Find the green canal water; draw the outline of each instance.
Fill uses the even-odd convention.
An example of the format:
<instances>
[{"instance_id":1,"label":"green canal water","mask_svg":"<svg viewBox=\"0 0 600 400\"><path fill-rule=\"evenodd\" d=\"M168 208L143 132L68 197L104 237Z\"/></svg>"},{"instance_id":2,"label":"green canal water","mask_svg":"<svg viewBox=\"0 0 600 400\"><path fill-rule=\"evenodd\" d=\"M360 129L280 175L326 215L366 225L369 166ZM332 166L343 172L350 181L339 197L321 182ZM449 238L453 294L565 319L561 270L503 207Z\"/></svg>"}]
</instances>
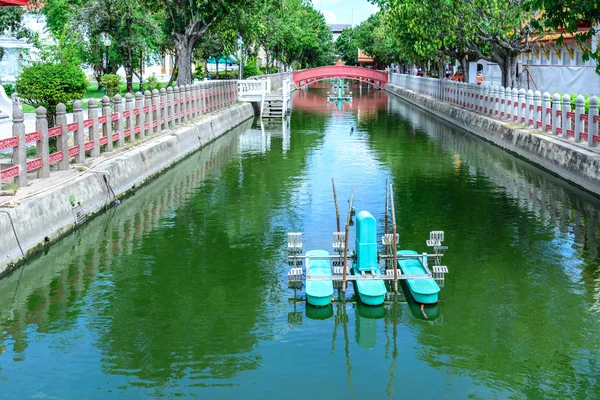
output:
<instances>
[{"instance_id":1,"label":"green canal water","mask_svg":"<svg viewBox=\"0 0 600 400\"><path fill-rule=\"evenodd\" d=\"M327 103L325 87L295 93L292 117L283 124L247 122L225 137L190 157L101 216L71 234L0 282L0 398L103 399L194 397L244 399L285 398L326 399L341 398L600 398L600 278L599 255L600 202L595 198L383 92L354 89L354 103ZM330 179L335 178L343 216L353 186L357 211L366 209L382 222L386 179L394 184L401 247L426 252L425 242L431 230L444 230L449 249L443 263L450 268L437 306L422 310L402 294L379 309L354 304L350 287L347 303L336 302L332 309L307 309L302 296L287 287L286 231L304 231L304 248L331 250L331 235L336 229Z\"/></svg>"}]
</instances>

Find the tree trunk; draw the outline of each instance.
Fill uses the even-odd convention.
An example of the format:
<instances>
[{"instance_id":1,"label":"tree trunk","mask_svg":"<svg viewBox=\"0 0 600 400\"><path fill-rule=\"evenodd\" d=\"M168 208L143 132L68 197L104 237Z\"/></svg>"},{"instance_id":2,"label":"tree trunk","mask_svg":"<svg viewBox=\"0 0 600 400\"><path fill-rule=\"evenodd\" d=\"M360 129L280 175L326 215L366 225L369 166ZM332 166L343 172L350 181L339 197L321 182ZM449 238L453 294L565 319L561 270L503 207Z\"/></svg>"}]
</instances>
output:
<instances>
[{"instance_id":1,"label":"tree trunk","mask_svg":"<svg viewBox=\"0 0 600 400\"><path fill-rule=\"evenodd\" d=\"M266 74L269 74L269 64L270 60L269 53L268 51L265 51L266 57Z\"/></svg>"},{"instance_id":2,"label":"tree trunk","mask_svg":"<svg viewBox=\"0 0 600 400\"><path fill-rule=\"evenodd\" d=\"M192 80L192 73L191 69L192 59L192 51L196 40L192 38L187 38L183 35L179 35L174 38L175 47L177 52L177 61L176 66L178 70L177 81L177 86L183 86L181 85L191 84Z\"/></svg>"},{"instance_id":3,"label":"tree trunk","mask_svg":"<svg viewBox=\"0 0 600 400\"><path fill-rule=\"evenodd\" d=\"M124 66L126 77L127 94L128 93L134 93L133 90L133 69L131 64L127 62Z\"/></svg>"},{"instance_id":4,"label":"tree trunk","mask_svg":"<svg viewBox=\"0 0 600 400\"><path fill-rule=\"evenodd\" d=\"M502 63L500 63L502 74L502 85L506 88L512 88L516 87L517 83L516 71L517 61L517 54L510 54L503 57Z\"/></svg>"},{"instance_id":5,"label":"tree trunk","mask_svg":"<svg viewBox=\"0 0 600 400\"><path fill-rule=\"evenodd\" d=\"M463 75L463 82L468 83L469 81L469 62L467 58L468 57L461 57L459 61L460 63Z\"/></svg>"},{"instance_id":6,"label":"tree trunk","mask_svg":"<svg viewBox=\"0 0 600 400\"><path fill-rule=\"evenodd\" d=\"M174 66L172 67L172 71L167 87L171 87L176 76L177 76L178 66L177 67L178 61L178 55L176 55L175 58Z\"/></svg>"}]
</instances>

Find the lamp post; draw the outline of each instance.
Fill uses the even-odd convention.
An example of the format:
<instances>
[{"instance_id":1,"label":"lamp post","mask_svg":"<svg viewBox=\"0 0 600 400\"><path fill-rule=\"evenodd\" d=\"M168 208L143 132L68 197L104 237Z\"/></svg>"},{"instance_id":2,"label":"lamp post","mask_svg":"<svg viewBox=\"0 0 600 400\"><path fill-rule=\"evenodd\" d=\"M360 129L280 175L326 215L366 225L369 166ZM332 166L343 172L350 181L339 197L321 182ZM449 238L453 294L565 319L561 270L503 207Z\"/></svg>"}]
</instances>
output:
<instances>
[{"instance_id":1,"label":"lamp post","mask_svg":"<svg viewBox=\"0 0 600 400\"><path fill-rule=\"evenodd\" d=\"M241 37L241 35L238 39L237 43L239 48L238 67L239 72L238 75L238 79L241 80L243 79L242 72L243 74L243 62L242 55L243 55L242 51L243 41Z\"/></svg>"},{"instance_id":2,"label":"lamp post","mask_svg":"<svg viewBox=\"0 0 600 400\"><path fill-rule=\"evenodd\" d=\"M105 73L108 74L109 72L109 53L108 55L109 48L111 44L111 41L109 37L105 32L103 35L103 43L106 48L106 66Z\"/></svg>"}]
</instances>

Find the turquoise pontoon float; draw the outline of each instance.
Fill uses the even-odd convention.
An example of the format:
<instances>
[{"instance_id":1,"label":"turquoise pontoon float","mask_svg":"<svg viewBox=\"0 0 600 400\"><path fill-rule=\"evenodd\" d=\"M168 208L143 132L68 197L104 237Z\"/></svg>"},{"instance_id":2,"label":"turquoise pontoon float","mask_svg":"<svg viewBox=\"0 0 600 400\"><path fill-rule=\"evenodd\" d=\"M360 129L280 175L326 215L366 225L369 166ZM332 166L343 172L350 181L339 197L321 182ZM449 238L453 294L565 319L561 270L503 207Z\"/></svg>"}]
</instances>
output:
<instances>
[{"instance_id":1,"label":"turquoise pontoon float","mask_svg":"<svg viewBox=\"0 0 600 400\"><path fill-rule=\"evenodd\" d=\"M406 279L406 285L415 301L422 304L433 304L438 302L438 294L440 289L434 278ZM398 266L404 275L420 275L427 274L428 272L421 261L417 258L411 258L407 259L398 259ZM407 250L401 250L397 252L398 256L409 255L418 255L417 251ZM427 262L427 256L423 255L425 262Z\"/></svg>"},{"instance_id":2,"label":"turquoise pontoon float","mask_svg":"<svg viewBox=\"0 0 600 400\"><path fill-rule=\"evenodd\" d=\"M306 283L306 290L307 301L311 306L322 307L328 306L334 293L333 282L332 280L308 280ZM331 277L331 267L328 252L323 250L311 250L306 253L306 270L307 276L316 277Z\"/></svg>"},{"instance_id":3,"label":"turquoise pontoon float","mask_svg":"<svg viewBox=\"0 0 600 400\"><path fill-rule=\"evenodd\" d=\"M380 276L380 272L378 264L377 239L376 236L376 222L373 216L367 211L360 211L356 217L356 260L353 264L352 274L364 276L368 274L374 279L363 279L354 281L356 289L360 299L365 305L376 306L383 304L387 290L386 289L383 279L378 279L374 276Z\"/></svg>"}]
</instances>

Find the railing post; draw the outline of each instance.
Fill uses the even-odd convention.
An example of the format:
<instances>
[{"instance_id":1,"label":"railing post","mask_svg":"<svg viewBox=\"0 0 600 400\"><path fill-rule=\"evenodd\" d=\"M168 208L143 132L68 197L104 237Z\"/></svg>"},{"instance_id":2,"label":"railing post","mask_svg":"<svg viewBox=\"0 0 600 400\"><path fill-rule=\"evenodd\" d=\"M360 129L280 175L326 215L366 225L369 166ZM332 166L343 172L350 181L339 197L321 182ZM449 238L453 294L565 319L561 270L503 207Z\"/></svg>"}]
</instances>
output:
<instances>
[{"instance_id":1,"label":"railing post","mask_svg":"<svg viewBox=\"0 0 600 400\"><path fill-rule=\"evenodd\" d=\"M179 86L175 86L173 90L174 91L173 106L173 125L175 126L179 124L179 120L180 100Z\"/></svg>"},{"instance_id":2,"label":"railing post","mask_svg":"<svg viewBox=\"0 0 600 400\"><path fill-rule=\"evenodd\" d=\"M187 84L185 87L186 94L185 97L185 112L184 117L185 115L185 121L188 122L191 120L191 85Z\"/></svg>"},{"instance_id":3,"label":"railing post","mask_svg":"<svg viewBox=\"0 0 600 400\"><path fill-rule=\"evenodd\" d=\"M598 135L598 122L596 122L595 118L598 114L598 99L595 95L590 97L589 106L588 135L588 146L593 147L595 146L594 137Z\"/></svg>"},{"instance_id":4,"label":"railing post","mask_svg":"<svg viewBox=\"0 0 600 400\"><path fill-rule=\"evenodd\" d=\"M59 170L67 170L69 167L68 142L67 122L66 111L66 107L64 103L59 103L56 107L56 125L61 127L61 134L57 138L57 150L62 153L62 159L59 163Z\"/></svg>"},{"instance_id":5,"label":"railing post","mask_svg":"<svg viewBox=\"0 0 600 400\"><path fill-rule=\"evenodd\" d=\"M558 124L559 117L559 113L561 113L561 123L562 121L562 111L560 111L561 100L560 95L557 93L552 96L552 134L554 135L558 134L558 128L561 128Z\"/></svg>"},{"instance_id":6,"label":"railing post","mask_svg":"<svg viewBox=\"0 0 600 400\"><path fill-rule=\"evenodd\" d=\"M88 102L88 119L92 119L92 124L89 129L89 141L93 141L93 147L90 152L91 157L98 157L100 154L99 138L98 121L98 108L96 99L90 99Z\"/></svg>"},{"instance_id":7,"label":"railing post","mask_svg":"<svg viewBox=\"0 0 600 400\"><path fill-rule=\"evenodd\" d=\"M73 102L73 122L77 122L77 128L74 132L74 144L78 146L79 150L78 154L75 155L75 163L85 163L85 133L83 121L84 120L83 116L82 103L79 99Z\"/></svg>"},{"instance_id":8,"label":"railing post","mask_svg":"<svg viewBox=\"0 0 600 400\"><path fill-rule=\"evenodd\" d=\"M564 94L562 98L562 137L566 139L568 139L568 131L570 127L568 115L567 113L571 112L570 97L568 94Z\"/></svg>"},{"instance_id":9,"label":"railing post","mask_svg":"<svg viewBox=\"0 0 600 400\"><path fill-rule=\"evenodd\" d=\"M550 95L548 92L544 92L543 96L542 113L541 117L542 125L542 131L547 133L548 129L548 125L551 124L552 116L552 114L548 114L548 108L552 112L551 110Z\"/></svg>"},{"instance_id":10,"label":"railing post","mask_svg":"<svg viewBox=\"0 0 600 400\"><path fill-rule=\"evenodd\" d=\"M126 119L127 121L127 129L129 132L129 143L135 142L135 132L134 134L135 118L134 111L133 96L131 93L127 93L125 97L126 101L125 105L125 109L128 111L129 115Z\"/></svg>"},{"instance_id":11,"label":"railing post","mask_svg":"<svg viewBox=\"0 0 600 400\"><path fill-rule=\"evenodd\" d=\"M152 93L147 89L144 93L144 99L145 97L144 105L145 123L143 128L147 131L146 134L148 136L152 136L153 129L152 102Z\"/></svg>"},{"instance_id":12,"label":"railing post","mask_svg":"<svg viewBox=\"0 0 600 400\"><path fill-rule=\"evenodd\" d=\"M19 173L15 178L16 182L19 187L26 187L28 182L26 151L27 153L25 134L26 136L24 121L24 115L20 101L13 95L12 116L13 121L12 130L12 136L18 138L18 145L13 148L13 164L19 166Z\"/></svg>"},{"instance_id":13,"label":"railing post","mask_svg":"<svg viewBox=\"0 0 600 400\"><path fill-rule=\"evenodd\" d=\"M152 92L152 110L151 108L152 120L151 130L154 134L158 134L160 130L159 123L160 123L160 119L159 96L159 92L157 89L153 89Z\"/></svg>"},{"instance_id":14,"label":"railing post","mask_svg":"<svg viewBox=\"0 0 600 400\"><path fill-rule=\"evenodd\" d=\"M190 117L191 119L195 119L197 115L196 111L197 107L197 101L196 90L197 84L192 84L190 87Z\"/></svg>"},{"instance_id":15,"label":"railing post","mask_svg":"<svg viewBox=\"0 0 600 400\"><path fill-rule=\"evenodd\" d=\"M534 92L533 99L534 108L533 111L533 125L534 129L541 129L542 125L541 120L541 112L543 112L543 108L541 104L541 92L537 90Z\"/></svg>"},{"instance_id":16,"label":"railing post","mask_svg":"<svg viewBox=\"0 0 600 400\"><path fill-rule=\"evenodd\" d=\"M137 92L135 96L136 96L136 102L135 106L138 111L136 122L136 127L139 127L138 138L142 141L145 137L144 127L145 121L145 114L143 110L144 104L144 98L142 92ZM134 130L135 133L135 127Z\"/></svg>"},{"instance_id":17,"label":"railing post","mask_svg":"<svg viewBox=\"0 0 600 400\"><path fill-rule=\"evenodd\" d=\"M160 101L159 108L160 120L159 118L160 124L160 129L163 131L167 129L168 128L167 115L167 92L165 88L161 88L160 91Z\"/></svg>"},{"instance_id":18,"label":"railing post","mask_svg":"<svg viewBox=\"0 0 600 400\"><path fill-rule=\"evenodd\" d=\"M167 100L166 104L167 108L167 117L166 115L167 126L171 127L172 129L175 125L174 121L173 123L174 109L175 105L174 104L174 100L173 89L170 85L166 90L167 94Z\"/></svg>"},{"instance_id":19,"label":"railing post","mask_svg":"<svg viewBox=\"0 0 600 400\"><path fill-rule=\"evenodd\" d=\"M118 148L123 148L125 144L124 139L125 138L124 133L124 118L123 116L124 106L121 95L117 94L114 97L114 112L118 114L118 117L116 121L116 130L119 135L118 140ZM112 137L111 137L109 141L112 141Z\"/></svg>"},{"instance_id":20,"label":"railing post","mask_svg":"<svg viewBox=\"0 0 600 400\"><path fill-rule=\"evenodd\" d=\"M106 145L105 152L113 152L112 131L111 114L112 112L110 104L110 100L108 96L104 96L102 99L102 114L106 119L103 125L103 136L108 138L108 141Z\"/></svg>"},{"instance_id":21,"label":"railing post","mask_svg":"<svg viewBox=\"0 0 600 400\"><path fill-rule=\"evenodd\" d=\"M499 87L495 85L491 87L492 99L491 97L492 104L491 115L494 116L498 116L499 114Z\"/></svg>"},{"instance_id":22,"label":"railing post","mask_svg":"<svg viewBox=\"0 0 600 400\"><path fill-rule=\"evenodd\" d=\"M202 82L201 87L201 105L202 103L201 109L201 113L203 114L207 113L208 107L208 89L207 84L206 82Z\"/></svg>"},{"instance_id":23,"label":"railing post","mask_svg":"<svg viewBox=\"0 0 600 400\"><path fill-rule=\"evenodd\" d=\"M521 88L518 92L519 111L517 115L520 117L517 121L527 126L526 121L527 113L528 111L526 107L527 103L526 102L526 92L524 88Z\"/></svg>"},{"instance_id":24,"label":"railing post","mask_svg":"<svg viewBox=\"0 0 600 400\"><path fill-rule=\"evenodd\" d=\"M583 125L584 121L581 118L582 115L585 114L584 107L584 96L580 95L576 97L575 118L575 122L574 139L576 143L580 142L580 137L583 130Z\"/></svg>"},{"instance_id":25,"label":"railing post","mask_svg":"<svg viewBox=\"0 0 600 400\"><path fill-rule=\"evenodd\" d=\"M42 159L42 167L38 169L37 176L39 178L47 178L50 176L48 130L47 109L41 106L36 109L36 129L40 134L40 140L36 144L36 155Z\"/></svg>"},{"instance_id":26,"label":"railing post","mask_svg":"<svg viewBox=\"0 0 600 400\"><path fill-rule=\"evenodd\" d=\"M526 91L526 110L524 114L525 120L525 126L529 127L529 126L533 124L533 116L532 112L534 107L533 102L533 90L530 89Z\"/></svg>"},{"instance_id":27,"label":"railing post","mask_svg":"<svg viewBox=\"0 0 600 400\"><path fill-rule=\"evenodd\" d=\"M502 85L499 88L499 97L498 116L499 118L503 119L505 118L506 100L506 96L505 89Z\"/></svg>"}]
</instances>

